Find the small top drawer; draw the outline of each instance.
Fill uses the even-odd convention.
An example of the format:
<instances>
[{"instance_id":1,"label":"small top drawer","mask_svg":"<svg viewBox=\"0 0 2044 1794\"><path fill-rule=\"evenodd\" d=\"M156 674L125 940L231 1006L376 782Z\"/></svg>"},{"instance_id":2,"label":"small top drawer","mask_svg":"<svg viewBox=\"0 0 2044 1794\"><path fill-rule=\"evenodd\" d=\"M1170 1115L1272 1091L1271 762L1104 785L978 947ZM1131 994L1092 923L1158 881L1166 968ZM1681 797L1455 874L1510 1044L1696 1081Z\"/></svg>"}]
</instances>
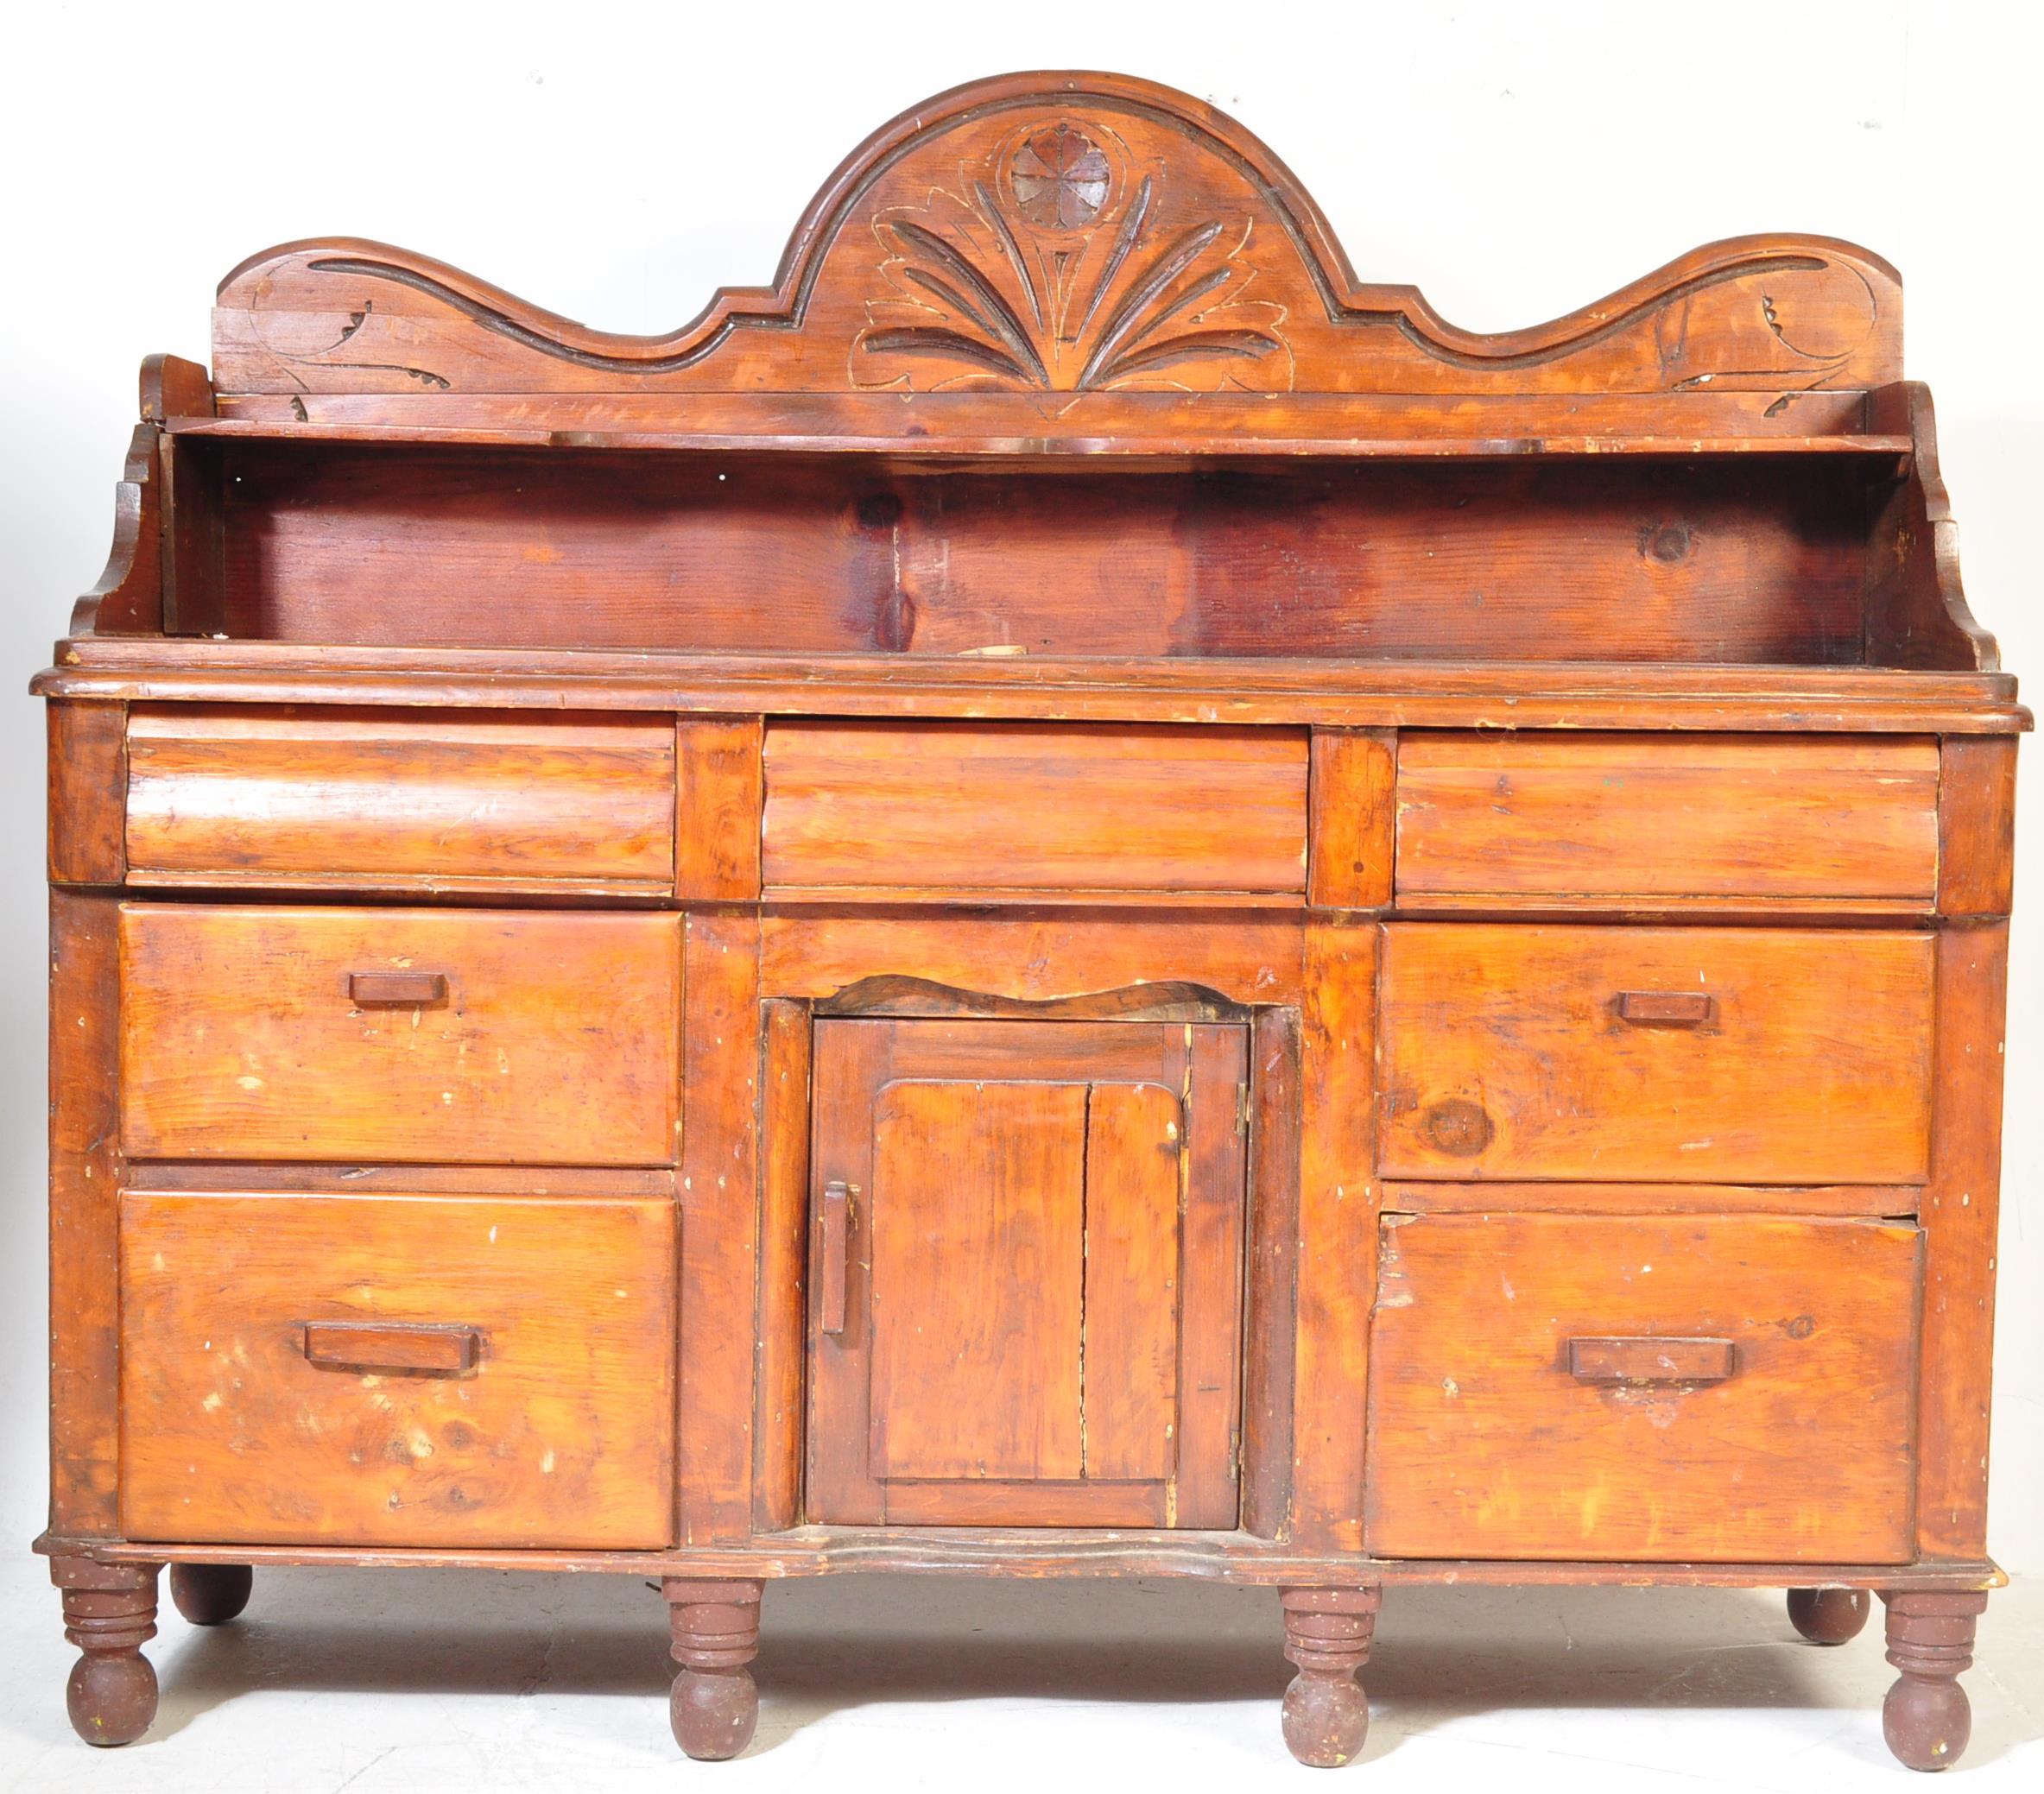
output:
<instances>
[{"instance_id":1,"label":"small top drawer","mask_svg":"<svg viewBox=\"0 0 2044 1794\"><path fill-rule=\"evenodd\" d=\"M675 1159L680 1059L680 919L670 915L193 906L136 903L121 913L121 1087L123 1144L130 1158L620 1165L666 1165Z\"/></svg>"},{"instance_id":2,"label":"small top drawer","mask_svg":"<svg viewBox=\"0 0 2044 1794\"><path fill-rule=\"evenodd\" d=\"M769 725L766 735L763 876L769 893L937 899L989 895L1135 900L1304 900L1308 744L1303 730L1049 724L892 723L789 721Z\"/></svg>"},{"instance_id":3,"label":"small top drawer","mask_svg":"<svg viewBox=\"0 0 2044 1794\"><path fill-rule=\"evenodd\" d=\"M138 704L128 723L127 876L134 885L569 892L598 894L668 894L674 882L675 725L668 717L529 717L518 713Z\"/></svg>"},{"instance_id":4,"label":"small top drawer","mask_svg":"<svg viewBox=\"0 0 2044 1794\"><path fill-rule=\"evenodd\" d=\"M1395 888L1400 908L1565 907L1573 904L1669 906L1757 898L1773 907L1852 907L1927 913L1933 906L1938 869L1939 754L1928 737L1439 733L1403 736L1398 751Z\"/></svg>"}]
</instances>

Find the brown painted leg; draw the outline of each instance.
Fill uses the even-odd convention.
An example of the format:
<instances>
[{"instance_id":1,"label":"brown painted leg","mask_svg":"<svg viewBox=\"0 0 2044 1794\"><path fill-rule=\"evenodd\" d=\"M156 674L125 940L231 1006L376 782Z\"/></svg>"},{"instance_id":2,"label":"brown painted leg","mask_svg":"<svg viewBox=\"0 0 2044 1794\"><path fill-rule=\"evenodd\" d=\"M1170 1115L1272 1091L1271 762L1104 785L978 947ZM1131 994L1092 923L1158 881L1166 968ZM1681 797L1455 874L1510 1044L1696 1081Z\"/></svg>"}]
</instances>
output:
<instances>
[{"instance_id":1,"label":"brown painted leg","mask_svg":"<svg viewBox=\"0 0 2044 1794\"><path fill-rule=\"evenodd\" d=\"M253 1572L249 1565L174 1563L170 1567L169 1583L172 1600L180 1614L191 1624L211 1627L231 1620L244 1612L251 1594Z\"/></svg>"},{"instance_id":2,"label":"brown painted leg","mask_svg":"<svg viewBox=\"0 0 2044 1794\"><path fill-rule=\"evenodd\" d=\"M748 1665L756 1655L763 1584L760 1580L699 1581L668 1578L662 1591L670 1606L671 1654L680 1667L674 1681L670 1702L671 1722L677 1741L691 1759L721 1761L739 1755L752 1739L757 1715L757 1692Z\"/></svg>"},{"instance_id":3,"label":"brown painted leg","mask_svg":"<svg viewBox=\"0 0 2044 1794\"><path fill-rule=\"evenodd\" d=\"M1883 1709L1883 1731L1890 1750L1906 1766L1926 1772L1946 1769L1958 1760L1970 1739L1971 1702L1956 1678L1971 1665L1976 1622L1988 1602L1984 1593L1885 1592L1888 1661L1901 1673L1887 1696Z\"/></svg>"},{"instance_id":4,"label":"brown painted leg","mask_svg":"<svg viewBox=\"0 0 2044 1794\"><path fill-rule=\"evenodd\" d=\"M1285 1656L1299 1668L1285 1695L1282 1709L1283 1734L1292 1754L1304 1765L1322 1767L1340 1767L1359 1753L1368 1732L1368 1700L1355 1675L1368 1660L1381 1594L1379 1586L1341 1589L1288 1589L1281 1592L1286 1633Z\"/></svg>"},{"instance_id":5,"label":"brown painted leg","mask_svg":"<svg viewBox=\"0 0 2044 1794\"><path fill-rule=\"evenodd\" d=\"M1866 1622L1870 1608L1870 1597L1867 1589L1790 1589L1787 1600L1788 1617L1793 1626L1806 1639L1821 1646L1842 1645L1858 1634Z\"/></svg>"},{"instance_id":6,"label":"brown painted leg","mask_svg":"<svg viewBox=\"0 0 2044 1794\"><path fill-rule=\"evenodd\" d=\"M156 1565L106 1564L79 1557L53 1557L51 1579L61 1590L66 1637L82 1652L67 1683L67 1708L72 1724L80 1737L94 1746L123 1746L142 1735L156 1715L158 1693L155 1672L139 1648L155 1633L158 1569Z\"/></svg>"}]
</instances>

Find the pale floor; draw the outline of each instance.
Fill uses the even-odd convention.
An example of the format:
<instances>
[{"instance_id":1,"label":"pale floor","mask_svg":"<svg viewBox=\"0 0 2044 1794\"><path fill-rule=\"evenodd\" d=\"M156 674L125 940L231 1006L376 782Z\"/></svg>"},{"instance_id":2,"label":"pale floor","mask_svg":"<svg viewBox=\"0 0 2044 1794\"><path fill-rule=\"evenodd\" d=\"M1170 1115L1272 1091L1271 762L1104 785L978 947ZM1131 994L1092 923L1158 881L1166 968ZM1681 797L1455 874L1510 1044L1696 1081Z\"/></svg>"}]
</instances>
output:
<instances>
[{"instance_id":1,"label":"pale floor","mask_svg":"<svg viewBox=\"0 0 2044 1794\"><path fill-rule=\"evenodd\" d=\"M1906 1789L1912 1782L1881 1744L1877 1707L1889 1680L1875 1619L1854 1643L1832 1651L1802 1645L1787 1627L1778 1595L1746 1591L1390 1590L1367 1680L1376 1716L1362 1762L1331 1778L1292 1766L1279 1740L1277 1703L1285 1679L1275 1594L1159 1582L1026 1583L847 1576L769 1588L758 1738L737 1763L688 1765L667 1732L663 1608L638 1579L418 1571L262 1571L244 1620L209 1633L186 1626L168 1607L151 1651L164 1690L157 1727L137 1746L100 1753L75 1742L63 1715L63 1684L71 1659L42 1563L12 1553L0 1570L0 1790L350 1793L493 1790L996 1790L1334 1788L1554 1791ZM1976 1722L1961 1785L1987 1789L2044 1786L2044 1582L2022 1582L1994 1597L1969 1677Z\"/></svg>"}]
</instances>

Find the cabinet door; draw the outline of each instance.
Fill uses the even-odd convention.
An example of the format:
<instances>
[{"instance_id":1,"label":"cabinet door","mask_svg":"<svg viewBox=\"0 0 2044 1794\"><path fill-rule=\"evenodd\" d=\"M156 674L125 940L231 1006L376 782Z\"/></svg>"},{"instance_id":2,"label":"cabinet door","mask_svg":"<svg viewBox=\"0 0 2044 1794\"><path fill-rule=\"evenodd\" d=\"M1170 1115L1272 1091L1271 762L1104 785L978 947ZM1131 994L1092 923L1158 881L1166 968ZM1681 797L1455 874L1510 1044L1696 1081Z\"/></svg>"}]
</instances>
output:
<instances>
[{"instance_id":1,"label":"cabinet door","mask_svg":"<svg viewBox=\"0 0 2044 1794\"><path fill-rule=\"evenodd\" d=\"M1236 1524L1244 1166L1245 1031L1217 1024L832 1020L815 1026L808 1519L819 1523L1231 1527Z\"/></svg>"}]
</instances>

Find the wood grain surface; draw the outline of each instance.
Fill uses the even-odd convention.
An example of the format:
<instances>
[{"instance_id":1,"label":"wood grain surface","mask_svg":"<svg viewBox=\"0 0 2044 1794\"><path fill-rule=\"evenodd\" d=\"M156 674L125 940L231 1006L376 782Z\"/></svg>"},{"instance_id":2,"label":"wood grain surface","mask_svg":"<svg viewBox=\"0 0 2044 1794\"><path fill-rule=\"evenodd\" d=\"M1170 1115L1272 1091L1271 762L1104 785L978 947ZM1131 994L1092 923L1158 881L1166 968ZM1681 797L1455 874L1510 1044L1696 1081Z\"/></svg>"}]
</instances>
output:
<instances>
[{"instance_id":1,"label":"wood grain surface","mask_svg":"<svg viewBox=\"0 0 2044 1794\"><path fill-rule=\"evenodd\" d=\"M1909 1224L1744 1216L1642 1217L1487 1215L1387 1217L1371 1338L1368 1548L1388 1556L1660 1558L1678 1562L1798 1557L1895 1563L1914 1556L1913 1373L1923 1237Z\"/></svg>"},{"instance_id":2,"label":"wood grain surface","mask_svg":"<svg viewBox=\"0 0 2044 1794\"><path fill-rule=\"evenodd\" d=\"M1448 732L1403 736L1398 755L1396 888L1401 907L1471 906L1535 900L1546 906L1596 907L1669 899L1820 899L1930 909L1939 881L1939 752L1932 740L1716 736L1680 741L1653 736L1478 735Z\"/></svg>"},{"instance_id":3,"label":"wood grain surface","mask_svg":"<svg viewBox=\"0 0 2044 1794\"><path fill-rule=\"evenodd\" d=\"M1986 1551L1993 1341L2000 1232L2009 923L1941 930L1938 937L1931 1162L1923 1202L1926 1252L1920 1374L1921 1462L1918 1507L1922 1548L1930 1554L1953 1555Z\"/></svg>"},{"instance_id":4,"label":"wood grain surface","mask_svg":"<svg viewBox=\"0 0 2044 1794\"><path fill-rule=\"evenodd\" d=\"M73 638L30 685L35 696L85 700L411 704L417 702L547 711L563 707L725 714L741 709L792 716L1469 730L1509 718L1513 728L1629 730L2013 735L2032 726L2012 677L1997 672L1921 673L1899 681L1884 667L1632 662L1581 667L1420 658L1381 661L1141 657L971 657L919 659L883 651L829 656L775 651L660 654L519 647L370 647L244 640L207 643L106 635Z\"/></svg>"},{"instance_id":5,"label":"wood grain surface","mask_svg":"<svg viewBox=\"0 0 2044 1794\"><path fill-rule=\"evenodd\" d=\"M115 897L57 888L49 896L49 1150L50 1514L52 1526L77 1535L116 1535L121 1456L117 1405L119 1288L117 1270L118 1194L124 1167L119 1116L120 907Z\"/></svg>"},{"instance_id":6,"label":"wood grain surface","mask_svg":"<svg viewBox=\"0 0 2044 1794\"><path fill-rule=\"evenodd\" d=\"M130 1537L505 1547L649 1548L671 1538L675 1219L670 1201L551 1203L485 1197L263 1196L133 1191L122 1202L122 1406L125 1441L121 1520ZM403 1362L419 1351L364 1342L336 1347L324 1323L360 1330L372 1321L391 1329L455 1329L477 1336L465 1361Z\"/></svg>"},{"instance_id":7,"label":"wood grain surface","mask_svg":"<svg viewBox=\"0 0 2044 1794\"><path fill-rule=\"evenodd\" d=\"M680 1039L680 927L674 917L127 905L122 913L122 1134L135 1157L327 1160L353 1157L438 1162L660 1165L675 1159ZM444 1001L414 1007L358 1007L348 993L351 972L434 970L448 982Z\"/></svg>"},{"instance_id":8,"label":"wood grain surface","mask_svg":"<svg viewBox=\"0 0 2044 1794\"><path fill-rule=\"evenodd\" d=\"M1307 740L1293 732L933 724L923 726L780 722L767 730L763 868L769 892L946 894L962 891L1187 896L1202 893L1299 897L1306 875Z\"/></svg>"},{"instance_id":9,"label":"wood grain surface","mask_svg":"<svg viewBox=\"0 0 2044 1794\"><path fill-rule=\"evenodd\" d=\"M128 777L125 738L126 707L119 704L56 703L48 706L47 726L47 868L51 885L117 886L125 875L124 816Z\"/></svg>"},{"instance_id":10,"label":"wood grain surface","mask_svg":"<svg viewBox=\"0 0 2044 1794\"><path fill-rule=\"evenodd\" d=\"M1857 456L1801 456L1764 469L1737 455L1688 463L1592 457L1566 469L1423 460L1260 471L1071 468L1049 479L999 468L890 478L864 464L791 466L773 453L674 457L596 451L554 455L438 445L228 442L217 477L225 533L217 634L297 643L895 654L908 657L1173 656L1850 665L1863 660L1869 469Z\"/></svg>"},{"instance_id":11,"label":"wood grain surface","mask_svg":"<svg viewBox=\"0 0 2044 1794\"><path fill-rule=\"evenodd\" d=\"M1859 391L1900 376L1900 279L1878 256L1828 238L1750 237L1708 246L1565 318L1518 332L1478 335L1447 324L1412 287L1360 284L1323 215L1269 147L1218 109L1155 84L1118 75L1017 73L971 83L922 102L878 129L832 174L796 225L773 288L726 289L689 325L655 337L625 336L578 325L432 259L353 238L291 244L251 256L222 282L212 344L222 394L326 395L537 395L553 391L929 394L1355 393L1782 394L1819 385ZM1063 247L1071 315L1059 329L1047 269L998 247L1047 238ZM1190 315L1172 299L1201 281L1225 291Z\"/></svg>"},{"instance_id":12,"label":"wood grain surface","mask_svg":"<svg viewBox=\"0 0 2044 1794\"><path fill-rule=\"evenodd\" d=\"M759 1312L762 1031L759 923L749 913L690 913L686 919L680 1203L682 1210L678 1501L680 1539L688 1545L731 1544L750 1536L753 1528L756 1389Z\"/></svg>"},{"instance_id":13,"label":"wood grain surface","mask_svg":"<svg viewBox=\"0 0 2044 1794\"><path fill-rule=\"evenodd\" d=\"M1208 1577L1286 1589L1289 1642L1342 1722L1305 1754L1351 1754L1364 1709L1350 1674L1383 1583L1654 1582L1888 1593L1904 1756L1952 1747L1958 1661L1984 1594L2016 739L2032 722L1964 592L1929 393L1903 376L1900 276L1870 251L1802 234L1728 238L1530 329L1464 331L1408 287L1361 281L1297 180L1242 125L1168 88L1089 73L1001 76L940 95L881 127L824 183L775 275L650 337L586 328L427 256L357 238L263 250L220 284L212 366L146 362L107 565L34 689L50 701L52 1519L45 1548L89 1663L81 1712L134 1732L156 1566L327 1562L599 1570L662 1580L674 1604L684 1744L720 1754L748 1723L762 1578L840 1571Z\"/></svg>"},{"instance_id":14,"label":"wood grain surface","mask_svg":"<svg viewBox=\"0 0 2044 1794\"><path fill-rule=\"evenodd\" d=\"M547 719L437 711L402 714L332 709L161 705L136 707L129 718L127 844L132 882L147 885L213 885L471 891L580 891L664 894L674 881L675 811L674 733L659 719L585 716Z\"/></svg>"},{"instance_id":15,"label":"wood grain surface","mask_svg":"<svg viewBox=\"0 0 2044 1794\"><path fill-rule=\"evenodd\" d=\"M1927 1168L1933 943L1927 933L1832 930L1571 927L1414 922L1387 926L1382 995L1382 1174L1395 1178L1798 1183L1918 1183ZM1674 1026L1624 1020L1619 999L1630 993L1708 995L1715 1005L1706 1023Z\"/></svg>"},{"instance_id":16,"label":"wood grain surface","mask_svg":"<svg viewBox=\"0 0 2044 1794\"><path fill-rule=\"evenodd\" d=\"M812 1251L813 1278L846 1280L813 1292L808 1513L811 1519L934 1524L1229 1526L1237 1513L1233 1438L1239 1420L1245 1151L1237 1102L1247 1098L1244 1031L1231 1026L1138 1023L823 1020L815 1027L813 1178L819 1203L827 1189L849 1191L849 1238L843 1255L826 1253L821 1222Z\"/></svg>"}]
</instances>

